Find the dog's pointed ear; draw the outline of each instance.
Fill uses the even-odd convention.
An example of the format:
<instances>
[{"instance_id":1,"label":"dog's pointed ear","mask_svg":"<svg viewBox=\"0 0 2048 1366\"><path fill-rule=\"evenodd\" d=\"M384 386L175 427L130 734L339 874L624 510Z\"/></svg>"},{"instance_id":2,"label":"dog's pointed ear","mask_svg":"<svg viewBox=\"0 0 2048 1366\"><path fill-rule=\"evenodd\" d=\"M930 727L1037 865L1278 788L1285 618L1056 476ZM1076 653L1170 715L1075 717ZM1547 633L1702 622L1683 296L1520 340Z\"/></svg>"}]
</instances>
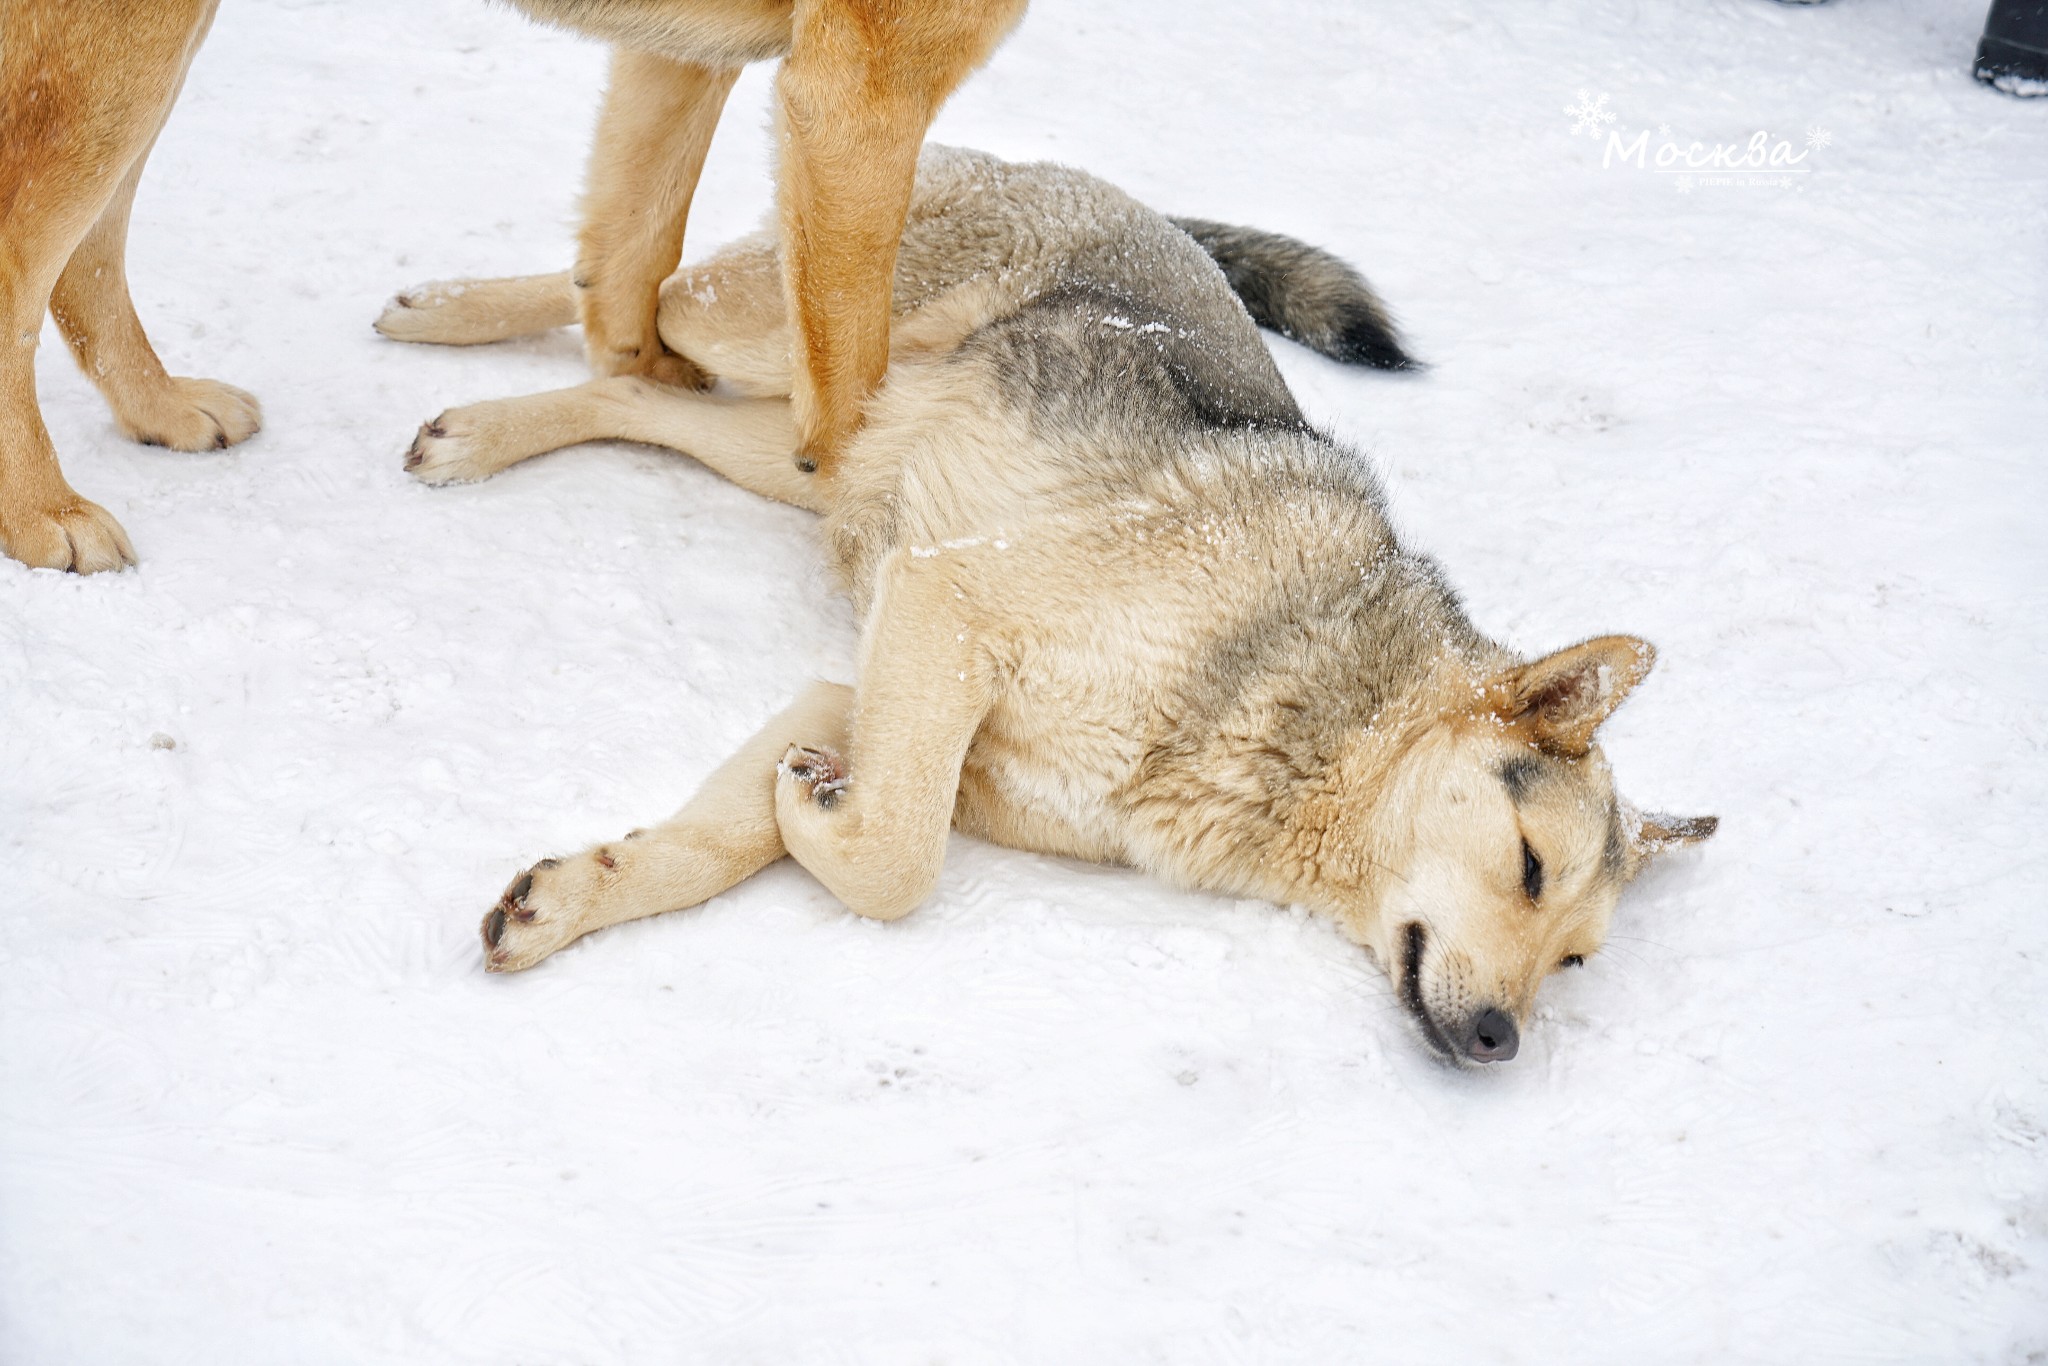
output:
<instances>
[{"instance_id":1,"label":"dog's pointed ear","mask_svg":"<svg viewBox=\"0 0 2048 1366\"><path fill-rule=\"evenodd\" d=\"M1491 684L1493 710L1505 721L1524 730L1541 750L1565 758L1582 758L1591 748L1594 733L1652 668L1656 651L1646 640L1618 635L1595 638L1506 672Z\"/></svg>"},{"instance_id":2,"label":"dog's pointed ear","mask_svg":"<svg viewBox=\"0 0 2048 1366\"><path fill-rule=\"evenodd\" d=\"M1635 825L1631 832L1631 840L1648 853L1660 852L1666 849L1699 843L1712 836L1718 828L1718 816L1681 817L1651 812L1641 812L1634 815Z\"/></svg>"},{"instance_id":3,"label":"dog's pointed ear","mask_svg":"<svg viewBox=\"0 0 2048 1366\"><path fill-rule=\"evenodd\" d=\"M1624 804L1622 819L1629 847L1631 879L1654 856L1667 850L1697 844L1711 837L1718 828L1718 816L1680 817L1660 813L1635 811Z\"/></svg>"}]
</instances>

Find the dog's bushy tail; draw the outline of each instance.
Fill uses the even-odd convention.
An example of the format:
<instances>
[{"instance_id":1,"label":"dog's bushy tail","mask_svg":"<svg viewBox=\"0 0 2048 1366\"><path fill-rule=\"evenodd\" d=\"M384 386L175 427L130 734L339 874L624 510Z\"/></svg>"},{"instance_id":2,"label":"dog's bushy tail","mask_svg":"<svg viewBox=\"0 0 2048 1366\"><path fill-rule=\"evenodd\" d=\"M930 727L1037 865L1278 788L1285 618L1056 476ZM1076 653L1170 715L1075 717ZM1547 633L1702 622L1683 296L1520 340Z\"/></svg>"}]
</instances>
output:
<instances>
[{"instance_id":1,"label":"dog's bushy tail","mask_svg":"<svg viewBox=\"0 0 2048 1366\"><path fill-rule=\"evenodd\" d=\"M1415 370L1420 364L1406 353L1393 322L1382 301L1360 273L1333 254L1284 235L1194 218L1173 218L1173 222L1190 236L1212 257L1255 322L1335 360L1387 370Z\"/></svg>"}]
</instances>

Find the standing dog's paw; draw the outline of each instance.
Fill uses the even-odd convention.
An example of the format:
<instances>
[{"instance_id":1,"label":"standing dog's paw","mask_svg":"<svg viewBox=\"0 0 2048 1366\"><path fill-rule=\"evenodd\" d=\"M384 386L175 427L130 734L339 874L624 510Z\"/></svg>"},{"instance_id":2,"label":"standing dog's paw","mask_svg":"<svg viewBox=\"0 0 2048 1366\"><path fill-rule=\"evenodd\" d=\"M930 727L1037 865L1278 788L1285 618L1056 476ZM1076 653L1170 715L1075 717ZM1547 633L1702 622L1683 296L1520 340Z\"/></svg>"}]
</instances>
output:
<instances>
[{"instance_id":1,"label":"standing dog's paw","mask_svg":"<svg viewBox=\"0 0 2048 1366\"><path fill-rule=\"evenodd\" d=\"M822 809L831 810L846 790L850 782L845 761L837 752L829 748L792 745L786 751L778 766L778 776L800 803L811 803Z\"/></svg>"},{"instance_id":2,"label":"standing dog's paw","mask_svg":"<svg viewBox=\"0 0 2048 1366\"><path fill-rule=\"evenodd\" d=\"M172 377L167 390L128 403L117 419L128 435L141 443L190 452L223 449L242 442L261 429L261 410L257 400L244 390L213 380Z\"/></svg>"},{"instance_id":3,"label":"standing dog's paw","mask_svg":"<svg viewBox=\"0 0 2048 1366\"><path fill-rule=\"evenodd\" d=\"M602 922L592 914L616 863L615 854L604 846L570 859L542 859L515 878L480 924L487 972L499 973L517 971L533 966Z\"/></svg>"},{"instance_id":4,"label":"standing dog's paw","mask_svg":"<svg viewBox=\"0 0 2048 1366\"><path fill-rule=\"evenodd\" d=\"M0 503L0 548L8 556L34 568L51 568L84 574L120 569L137 562L131 543L117 520L103 508L72 493L66 499L51 507L10 510Z\"/></svg>"}]
</instances>

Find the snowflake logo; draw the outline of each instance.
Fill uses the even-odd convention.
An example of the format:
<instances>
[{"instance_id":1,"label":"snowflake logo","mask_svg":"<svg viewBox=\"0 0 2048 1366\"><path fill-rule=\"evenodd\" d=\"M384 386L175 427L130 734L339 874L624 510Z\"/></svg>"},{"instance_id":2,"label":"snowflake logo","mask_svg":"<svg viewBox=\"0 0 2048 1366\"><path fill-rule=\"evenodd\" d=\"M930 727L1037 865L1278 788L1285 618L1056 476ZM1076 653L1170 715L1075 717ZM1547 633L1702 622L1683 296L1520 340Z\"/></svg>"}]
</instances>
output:
<instances>
[{"instance_id":1,"label":"snowflake logo","mask_svg":"<svg viewBox=\"0 0 2048 1366\"><path fill-rule=\"evenodd\" d=\"M1832 135L1830 131L1822 127L1815 125L1808 128L1805 135L1805 146L1810 150L1816 150L1826 148L1832 145Z\"/></svg>"},{"instance_id":2,"label":"snowflake logo","mask_svg":"<svg viewBox=\"0 0 2048 1366\"><path fill-rule=\"evenodd\" d=\"M1614 123L1616 115L1606 107L1609 97L1605 94L1594 95L1583 89L1578 89L1575 104L1564 107L1563 112L1574 119L1571 131L1573 135L1586 134L1598 140L1605 125Z\"/></svg>"},{"instance_id":3,"label":"snowflake logo","mask_svg":"<svg viewBox=\"0 0 2048 1366\"><path fill-rule=\"evenodd\" d=\"M1665 139L1669 139L1671 135L1671 129L1668 123L1659 123L1657 130L1658 136Z\"/></svg>"},{"instance_id":4,"label":"snowflake logo","mask_svg":"<svg viewBox=\"0 0 2048 1366\"><path fill-rule=\"evenodd\" d=\"M1681 175L1675 182L1675 187L1678 193L1685 195L1692 194L1694 187L1693 177Z\"/></svg>"}]
</instances>

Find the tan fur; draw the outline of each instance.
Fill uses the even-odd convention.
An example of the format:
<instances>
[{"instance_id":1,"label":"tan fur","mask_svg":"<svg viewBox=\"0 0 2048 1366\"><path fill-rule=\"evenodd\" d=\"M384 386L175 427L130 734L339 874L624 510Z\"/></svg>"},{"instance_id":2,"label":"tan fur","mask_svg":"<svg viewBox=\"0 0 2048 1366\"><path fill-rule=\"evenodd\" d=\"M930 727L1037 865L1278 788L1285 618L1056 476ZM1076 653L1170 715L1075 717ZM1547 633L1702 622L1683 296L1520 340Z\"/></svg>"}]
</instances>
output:
<instances>
[{"instance_id":1,"label":"tan fur","mask_svg":"<svg viewBox=\"0 0 2048 1366\"><path fill-rule=\"evenodd\" d=\"M217 0L161 0L135 6L81 3L77 0L5 0L0 9L0 304L0 552L33 566L94 572L134 562L134 550L114 517L76 493L64 479L36 400L34 363L43 317L52 313L81 366L106 398L123 430L134 439L187 451L223 447L245 439L258 428L260 413L249 394L213 381L171 377L157 358L136 316L126 285L124 258L129 211L142 168L213 17Z\"/></svg>"},{"instance_id":2,"label":"tan fur","mask_svg":"<svg viewBox=\"0 0 2048 1366\"><path fill-rule=\"evenodd\" d=\"M855 428L888 360L889 282L919 145L940 104L1021 16L1026 0L514 0L535 17L615 43L611 75L589 169L573 299L594 371L701 389L711 375L662 344L654 316L660 283L676 269L691 199L725 99L744 63L785 57L777 86L786 312L796 320L793 404L804 468L827 467ZM185 450L223 447L248 438L261 424L256 400L227 384L168 376L149 344L128 297L123 263L129 207L145 161L211 21L218 0L159 0L126 6L95 0L0 0L0 324L0 551L29 564L91 572L135 561L120 524L64 481L36 402L33 367L37 335L47 310L131 438ZM399 340L455 331L420 321L418 312L459 302L425 289L402 296L377 325ZM514 315L523 300L499 300Z\"/></svg>"},{"instance_id":3,"label":"tan fur","mask_svg":"<svg viewBox=\"0 0 2048 1366\"><path fill-rule=\"evenodd\" d=\"M669 282L658 317L667 345L711 368L747 372L746 397L695 396L631 377L448 411L421 431L407 464L429 483L482 478L548 448L617 437L684 450L745 487L816 510L862 629L856 690L815 690L762 731L674 821L639 840L529 869L485 920L488 967L524 969L592 928L687 905L787 851L860 915L893 920L936 886L949 827L1018 847L1143 867L1188 886L1315 907L1382 959L1438 1052L1461 1057L1484 1010L1524 1019L1538 983L1565 959L1597 951L1621 889L1660 838L1701 838L1711 824L1644 821L1620 808L1592 732L1650 668L1646 643L1606 636L1530 663L1476 635L1424 568L1407 567L1368 488L1305 435L1194 426L1155 452L1139 417L1077 436L1061 426L1070 392L1137 382L1128 368L1064 369L1046 390L1017 388L1043 357L1058 355L1074 316L1045 304L1098 261L1121 262L1171 297L1170 328L1241 367L1271 367L1249 321L1190 238L1105 186L1064 171L936 150L928 154L898 262L893 365L835 476L792 479L787 458L798 438L780 315L771 241L754 238ZM1316 582L1385 572L1392 587L1348 616L1287 607ZM720 846L719 876L665 881L638 866L698 860L723 821L747 835ZM528 297L548 286L517 282L470 285L465 306L488 317L494 295ZM1376 712L1348 710L1376 671L1388 681ZM1131 319L1087 312L1079 322L1139 337ZM1542 853L1543 885L1532 897L1523 844ZM1408 941L1420 932L1430 947L1426 969Z\"/></svg>"},{"instance_id":4,"label":"tan fur","mask_svg":"<svg viewBox=\"0 0 2048 1366\"><path fill-rule=\"evenodd\" d=\"M738 0L513 0L533 16L620 44L590 166L575 286L588 357L599 375L638 375L689 388L703 388L714 374L663 344L653 316L658 289L680 261L685 217L718 115L740 64L782 56L776 86L784 311L794 322L791 397L799 433L796 458L806 469L828 469L854 430L889 358L890 281L919 148L938 107L1020 18L1026 0L801 0L780 4ZM377 325L395 338L416 339L423 324L406 312L432 303L417 296L389 311Z\"/></svg>"}]
</instances>

